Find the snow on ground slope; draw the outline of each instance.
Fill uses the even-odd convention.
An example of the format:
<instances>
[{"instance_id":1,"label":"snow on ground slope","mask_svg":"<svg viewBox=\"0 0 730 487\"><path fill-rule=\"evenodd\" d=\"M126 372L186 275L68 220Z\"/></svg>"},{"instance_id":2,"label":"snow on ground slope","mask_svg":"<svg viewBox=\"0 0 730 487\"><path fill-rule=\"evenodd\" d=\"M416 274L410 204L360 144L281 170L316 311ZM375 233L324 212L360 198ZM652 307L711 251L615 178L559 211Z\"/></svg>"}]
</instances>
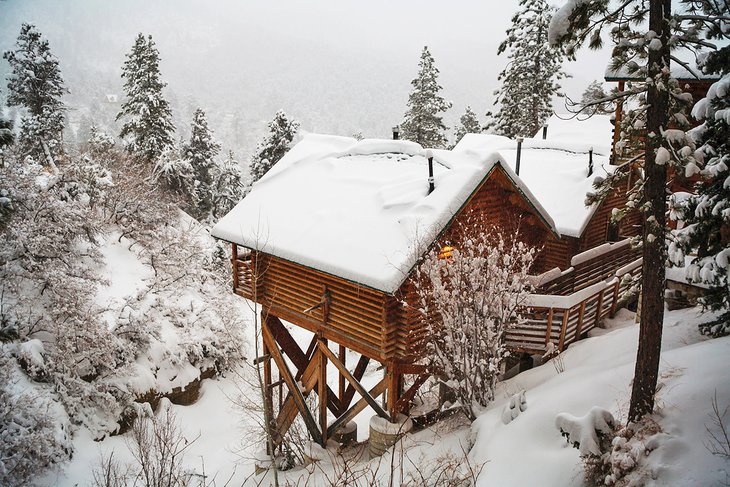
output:
<instances>
[{"instance_id":1,"label":"snow on ground slope","mask_svg":"<svg viewBox=\"0 0 730 487\"><path fill-rule=\"evenodd\" d=\"M364 474L353 485L367 485L375 478L387 486L392 464L396 482L429 470L449 456L463 462L464 452L474 442L469 458L475 471L484 463L477 485L583 486L581 465L577 450L568 445L554 425L556 415L565 412L581 417L595 405L608 409L622 422L626 419L635 358L638 329L632 313L622 310L616 319L607 321L607 330L597 330L596 336L574 344L563 355L565 371L559 374L550 362L500 384L497 401L470 427L455 418L409 436L395 455L369 460L360 450L358 464L348 467ZM697 324L709 317L694 309L666 312L664 331L657 419L667 434L647 459L647 467L656 478L651 485L721 485L729 479L730 464L708 452L706 426L711 427L711 400L716 393L721 410L730 404L730 381L727 373L730 360L730 338L708 339L697 332ZM173 406L188 439L201 435L184 458L187 467L200 473L204 462L206 473L221 485L233 474L233 484L269 485L270 477L252 476L254 451L235 451L241 442L244 419L230 402L241 390L241 382L230 376L222 379L204 381L200 401L190 406ZM77 454L64 473L49 485L83 485L89 480L90 469L101 451L108 452L113 448L125 458L124 438L116 437L99 442L80 435L75 439ZM315 466L282 473L281 478L298 485L322 485L342 473L343 464L330 458ZM527 409L507 425L502 423L502 412L511 395L526 389ZM358 418L360 440L367 432L368 411ZM298 342L307 342L309 337L295 332ZM375 380L380 372L373 370L365 380Z\"/></svg>"},{"instance_id":2,"label":"snow on ground slope","mask_svg":"<svg viewBox=\"0 0 730 487\"><path fill-rule=\"evenodd\" d=\"M506 426L501 422L501 413L507 399L498 401L474 423L475 444L472 454L477 462L488 462L479 479L479 485L516 485L575 486L583 485L579 452L567 444L554 425L555 415L564 412L583 417L594 405L605 408L621 421L626 420L630 395L630 383L633 378L638 328L626 311L618 319L610 321L608 325L624 327L572 345L563 355L566 370L560 374L549 364L535 368L501 384L502 396L506 397L522 389L527 391L527 410ZM697 322L708 318L695 309L667 312L665 319L657 419L668 436L648 458L648 468L656 480L655 485L720 485L728 480L729 464L721 458L711 455L704 446L707 440L706 426L710 426L711 400L716 392L721 410L730 404L730 378L728 374L730 359L730 337L708 340L697 333Z\"/></svg>"}]
</instances>

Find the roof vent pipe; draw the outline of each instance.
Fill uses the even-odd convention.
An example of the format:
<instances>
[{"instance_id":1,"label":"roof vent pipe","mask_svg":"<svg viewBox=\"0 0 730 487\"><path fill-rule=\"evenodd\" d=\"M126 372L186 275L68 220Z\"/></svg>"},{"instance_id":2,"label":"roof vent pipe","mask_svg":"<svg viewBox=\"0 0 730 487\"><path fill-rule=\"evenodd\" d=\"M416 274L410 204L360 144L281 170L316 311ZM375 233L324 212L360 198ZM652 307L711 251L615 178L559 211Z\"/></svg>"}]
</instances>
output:
<instances>
[{"instance_id":1,"label":"roof vent pipe","mask_svg":"<svg viewBox=\"0 0 730 487\"><path fill-rule=\"evenodd\" d=\"M393 140L399 140L399 125L395 125L397 126L392 127L392 136Z\"/></svg>"},{"instance_id":2,"label":"roof vent pipe","mask_svg":"<svg viewBox=\"0 0 730 487\"><path fill-rule=\"evenodd\" d=\"M542 128L542 137L544 141L547 138L548 126L546 123Z\"/></svg>"},{"instance_id":3,"label":"roof vent pipe","mask_svg":"<svg viewBox=\"0 0 730 487\"><path fill-rule=\"evenodd\" d=\"M521 153L523 140L523 138L522 137L518 137L517 140L517 147L516 162L515 171L518 176L520 172Z\"/></svg>"},{"instance_id":4,"label":"roof vent pipe","mask_svg":"<svg viewBox=\"0 0 730 487\"><path fill-rule=\"evenodd\" d=\"M433 173L433 155L431 150L426 150L426 156L428 160L428 169L429 173L428 182L429 185L428 194L431 194L435 188L435 181Z\"/></svg>"},{"instance_id":5,"label":"roof vent pipe","mask_svg":"<svg viewBox=\"0 0 730 487\"><path fill-rule=\"evenodd\" d=\"M592 146L589 150L589 154L588 171L588 177L590 177L593 173L593 148Z\"/></svg>"}]
</instances>

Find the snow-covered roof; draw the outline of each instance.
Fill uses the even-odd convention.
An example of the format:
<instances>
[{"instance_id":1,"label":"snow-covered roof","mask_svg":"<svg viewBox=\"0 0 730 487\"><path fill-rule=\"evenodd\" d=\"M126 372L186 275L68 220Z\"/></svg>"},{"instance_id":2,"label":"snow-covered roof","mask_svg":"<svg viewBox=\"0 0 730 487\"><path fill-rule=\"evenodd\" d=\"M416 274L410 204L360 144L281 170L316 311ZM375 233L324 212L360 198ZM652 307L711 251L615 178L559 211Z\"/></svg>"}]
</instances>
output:
<instances>
[{"instance_id":1,"label":"snow-covered roof","mask_svg":"<svg viewBox=\"0 0 730 487\"><path fill-rule=\"evenodd\" d=\"M592 190L594 180L599 177L606 178L607 172L614 170L608 163L610 154L612 130L609 116L595 115L586 120L570 119L564 115L552 116L548 123L547 139L542 139L542 130L536 137L523 140L519 177L535 196L552 218L560 234L573 237L581 237L597 206L585 207L586 194ZM516 166L517 142L509 138L487 134L466 134L455 148L454 152L472 152L480 154L498 153L514 171ZM589 151L593 147L593 175L588 176Z\"/></svg>"},{"instance_id":2,"label":"snow-covered roof","mask_svg":"<svg viewBox=\"0 0 730 487\"><path fill-rule=\"evenodd\" d=\"M498 165L502 167L547 224L556 230L549 215L499 155L484 152L433 150L435 190L428 195L428 164L424 150L414 142L372 139L360 141L351 138L308 134L258 182L244 199L214 226L212 233L214 237L268 253L388 293L394 293L405 279L418 258L443 230L487 175Z\"/></svg>"}]
</instances>

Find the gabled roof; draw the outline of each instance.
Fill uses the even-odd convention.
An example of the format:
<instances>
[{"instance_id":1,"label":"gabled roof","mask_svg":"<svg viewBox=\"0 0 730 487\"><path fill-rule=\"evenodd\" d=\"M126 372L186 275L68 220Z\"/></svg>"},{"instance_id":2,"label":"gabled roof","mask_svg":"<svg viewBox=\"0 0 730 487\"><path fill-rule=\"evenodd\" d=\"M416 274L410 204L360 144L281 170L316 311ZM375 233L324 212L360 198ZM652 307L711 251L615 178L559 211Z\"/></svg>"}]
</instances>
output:
<instances>
[{"instance_id":1,"label":"gabled roof","mask_svg":"<svg viewBox=\"0 0 730 487\"><path fill-rule=\"evenodd\" d=\"M445 228L491 171L500 166L548 226L555 231L553 221L537 200L498 154L491 154L433 150L435 190L428 195L428 165L422 146L411 142L387 140L366 140L310 134L306 136L259 181L242 201L214 226L212 233L215 237L301 264L391 294L399 288L418 259Z\"/></svg>"},{"instance_id":2,"label":"gabled roof","mask_svg":"<svg viewBox=\"0 0 730 487\"><path fill-rule=\"evenodd\" d=\"M586 193L592 191L594 181L598 178L604 178L614 168L608 164L610 154L612 127L609 116L595 115L586 120L570 119L568 115L553 116L548 121L547 139L541 139L542 130L536 137L523 140L519 177L548 212L561 235L580 238L598 206L585 206ZM517 142L509 138L487 134L466 134L455 148L453 152L471 152L475 154L498 153L511 169L516 169ZM588 176L589 151L593 148L593 174Z\"/></svg>"}]
</instances>

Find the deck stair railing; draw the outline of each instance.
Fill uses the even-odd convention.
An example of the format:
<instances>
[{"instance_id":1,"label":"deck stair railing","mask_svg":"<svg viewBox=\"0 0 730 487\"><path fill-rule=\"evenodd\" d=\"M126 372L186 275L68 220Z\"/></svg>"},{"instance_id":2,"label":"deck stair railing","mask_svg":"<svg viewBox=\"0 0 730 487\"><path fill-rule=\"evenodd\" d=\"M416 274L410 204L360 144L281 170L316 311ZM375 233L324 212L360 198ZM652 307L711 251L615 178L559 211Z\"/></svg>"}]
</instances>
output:
<instances>
[{"instance_id":1,"label":"deck stair railing","mask_svg":"<svg viewBox=\"0 0 730 487\"><path fill-rule=\"evenodd\" d=\"M514 327L507 334L507 345L513 352L544 353L550 350L561 351L600 324L603 319L614 315L622 297L632 284L633 278L641 273L641 259L626 241L602 246L575 257L572 262L573 266L565 272L556 272L544 277L544 283L539 285L536 293L528 296L525 305L525 322Z\"/></svg>"}]
</instances>

